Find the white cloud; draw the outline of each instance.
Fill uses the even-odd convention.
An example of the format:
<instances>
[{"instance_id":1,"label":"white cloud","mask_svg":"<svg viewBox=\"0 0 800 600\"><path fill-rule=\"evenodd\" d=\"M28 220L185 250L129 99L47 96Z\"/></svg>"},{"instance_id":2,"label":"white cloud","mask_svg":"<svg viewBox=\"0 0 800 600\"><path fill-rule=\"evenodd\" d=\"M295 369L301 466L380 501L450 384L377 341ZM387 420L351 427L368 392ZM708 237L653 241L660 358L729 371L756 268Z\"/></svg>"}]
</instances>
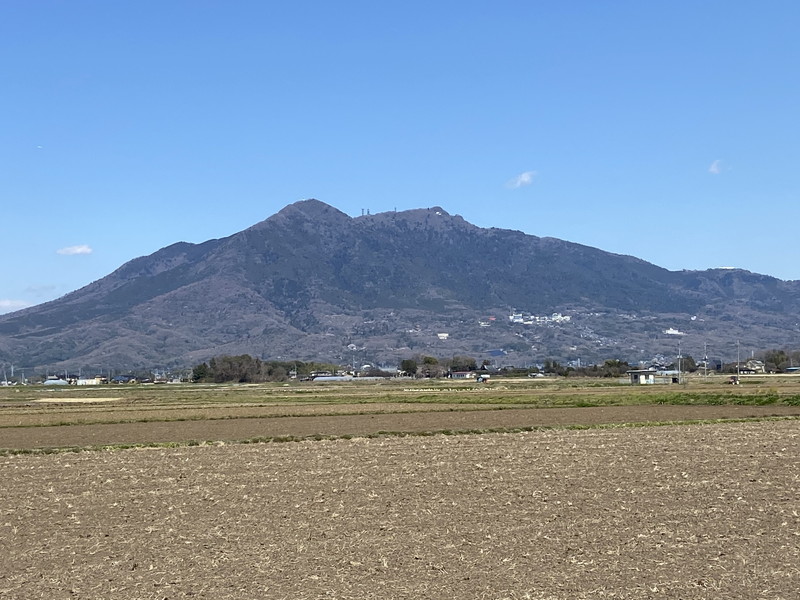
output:
<instances>
[{"instance_id":1,"label":"white cloud","mask_svg":"<svg viewBox=\"0 0 800 600\"><path fill-rule=\"evenodd\" d=\"M83 245L78 245L66 247L56 250L57 254L64 255L80 255L91 254L93 251L91 247L85 244Z\"/></svg>"},{"instance_id":2,"label":"white cloud","mask_svg":"<svg viewBox=\"0 0 800 600\"><path fill-rule=\"evenodd\" d=\"M526 186L531 184L538 173L535 171L526 171L513 178L507 182L507 187L514 189L517 189L521 187Z\"/></svg>"},{"instance_id":3,"label":"white cloud","mask_svg":"<svg viewBox=\"0 0 800 600\"><path fill-rule=\"evenodd\" d=\"M25 308L31 305L28 302L20 300L4 299L0 299L0 314L4 314Z\"/></svg>"},{"instance_id":4,"label":"white cloud","mask_svg":"<svg viewBox=\"0 0 800 600\"><path fill-rule=\"evenodd\" d=\"M717 175L722 172L722 161L718 159L712 162L707 171L712 174Z\"/></svg>"},{"instance_id":5,"label":"white cloud","mask_svg":"<svg viewBox=\"0 0 800 600\"><path fill-rule=\"evenodd\" d=\"M51 284L44 284L42 285L32 285L25 288L25 292L32 295L39 297L49 295L55 292L58 286Z\"/></svg>"}]
</instances>

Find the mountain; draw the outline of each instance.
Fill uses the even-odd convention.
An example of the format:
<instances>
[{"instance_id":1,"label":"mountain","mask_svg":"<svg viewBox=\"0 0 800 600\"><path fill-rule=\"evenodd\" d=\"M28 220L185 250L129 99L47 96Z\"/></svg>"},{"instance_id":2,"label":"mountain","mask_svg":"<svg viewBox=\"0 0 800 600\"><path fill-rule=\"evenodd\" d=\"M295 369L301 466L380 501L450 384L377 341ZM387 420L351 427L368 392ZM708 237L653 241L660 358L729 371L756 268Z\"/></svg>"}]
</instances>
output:
<instances>
[{"instance_id":1,"label":"mountain","mask_svg":"<svg viewBox=\"0 0 800 600\"><path fill-rule=\"evenodd\" d=\"M707 343L710 355L735 361L737 339L744 348L762 349L797 344L800 307L800 283L732 269L672 272L639 259L552 238L542 238L510 230L478 227L438 207L351 217L315 199L293 203L264 221L234 235L197 244L180 242L126 263L110 275L54 301L0 316L0 361L35 367L95 369L188 366L221 354L248 354L271 359L315 359L335 362L392 361L420 353L444 357L462 353L481 359L491 355L506 364L523 364L553 358L561 360L648 359L658 353L674 357L680 341L684 352L700 357Z\"/></svg>"}]
</instances>

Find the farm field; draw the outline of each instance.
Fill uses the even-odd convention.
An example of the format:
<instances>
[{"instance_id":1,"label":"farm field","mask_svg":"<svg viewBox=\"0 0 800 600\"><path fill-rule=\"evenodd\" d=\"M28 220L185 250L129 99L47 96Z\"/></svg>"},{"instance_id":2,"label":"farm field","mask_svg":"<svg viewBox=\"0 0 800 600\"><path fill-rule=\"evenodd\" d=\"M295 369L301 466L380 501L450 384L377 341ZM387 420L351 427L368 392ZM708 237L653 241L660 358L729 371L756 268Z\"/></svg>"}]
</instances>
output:
<instances>
[{"instance_id":1,"label":"farm field","mask_svg":"<svg viewBox=\"0 0 800 600\"><path fill-rule=\"evenodd\" d=\"M330 386L187 386L49 390L26 388L0 391L0 596L18 599L327 598L646 599L792 599L800 585L800 410L796 383L758 381L745 386L695 385L640 389L556 382L479 386L438 384Z\"/></svg>"},{"instance_id":2,"label":"farm field","mask_svg":"<svg viewBox=\"0 0 800 600\"><path fill-rule=\"evenodd\" d=\"M340 439L279 444L215 445L0 457L3 490L0 511L0 594L9 598L147 599L180 598L481 598L584 599L589 598L792 599L800 585L800 434L796 420L698 425L576 430L547 430L508 434Z\"/></svg>"},{"instance_id":3,"label":"farm field","mask_svg":"<svg viewBox=\"0 0 800 600\"><path fill-rule=\"evenodd\" d=\"M355 384L121 386L52 388L38 387L0 388L0 452L41 451L138 445L185 444L220 441L258 441L409 433L509 431L548 427L800 416L800 380L796 379L754 380L751 385L727 386L721 383L705 383L683 386L619 386L587 381L505 381L492 386L447 382L399 382Z\"/></svg>"}]
</instances>

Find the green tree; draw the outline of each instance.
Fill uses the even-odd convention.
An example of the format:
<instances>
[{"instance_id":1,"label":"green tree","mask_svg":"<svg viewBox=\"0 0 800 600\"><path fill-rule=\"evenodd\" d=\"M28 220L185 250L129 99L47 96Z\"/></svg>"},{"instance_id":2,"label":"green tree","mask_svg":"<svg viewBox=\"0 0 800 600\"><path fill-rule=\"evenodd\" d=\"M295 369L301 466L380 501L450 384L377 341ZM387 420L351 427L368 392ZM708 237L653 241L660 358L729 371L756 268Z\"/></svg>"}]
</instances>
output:
<instances>
[{"instance_id":1,"label":"green tree","mask_svg":"<svg viewBox=\"0 0 800 600\"><path fill-rule=\"evenodd\" d=\"M606 377L618 377L623 375L631 368L628 362L617 359L610 359L605 361L601 369L599 369L601 376Z\"/></svg>"},{"instance_id":2,"label":"green tree","mask_svg":"<svg viewBox=\"0 0 800 600\"><path fill-rule=\"evenodd\" d=\"M202 363L194 367L192 371L192 382L204 382L210 380L210 371L208 363Z\"/></svg>"},{"instance_id":3,"label":"green tree","mask_svg":"<svg viewBox=\"0 0 800 600\"><path fill-rule=\"evenodd\" d=\"M412 359L405 359L401 361L400 370L410 375L414 375L417 373L418 367L416 360Z\"/></svg>"},{"instance_id":4,"label":"green tree","mask_svg":"<svg viewBox=\"0 0 800 600\"><path fill-rule=\"evenodd\" d=\"M468 356L453 356L450 366L451 371L473 371L477 369L477 363L476 359Z\"/></svg>"},{"instance_id":5,"label":"green tree","mask_svg":"<svg viewBox=\"0 0 800 600\"><path fill-rule=\"evenodd\" d=\"M548 359L544 361L543 368L544 373L554 374L563 376L567 374L567 369L555 360Z\"/></svg>"},{"instance_id":6,"label":"green tree","mask_svg":"<svg viewBox=\"0 0 800 600\"><path fill-rule=\"evenodd\" d=\"M697 371L698 368L695 359L691 355L687 355L682 357L681 362L681 368L683 372L688 372L692 373Z\"/></svg>"},{"instance_id":7,"label":"green tree","mask_svg":"<svg viewBox=\"0 0 800 600\"><path fill-rule=\"evenodd\" d=\"M785 370L790 365L789 357L784 350L769 350L764 353L764 363L765 369L769 372L777 372Z\"/></svg>"},{"instance_id":8,"label":"green tree","mask_svg":"<svg viewBox=\"0 0 800 600\"><path fill-rule=\"evenodd\" d=\"M440 377L444 374L446 370L443 365L440 364L438 359L431 356L423 356L417 360L418 365L417 377L427 377L431 378Z\"/></svg>"}]
</instances>

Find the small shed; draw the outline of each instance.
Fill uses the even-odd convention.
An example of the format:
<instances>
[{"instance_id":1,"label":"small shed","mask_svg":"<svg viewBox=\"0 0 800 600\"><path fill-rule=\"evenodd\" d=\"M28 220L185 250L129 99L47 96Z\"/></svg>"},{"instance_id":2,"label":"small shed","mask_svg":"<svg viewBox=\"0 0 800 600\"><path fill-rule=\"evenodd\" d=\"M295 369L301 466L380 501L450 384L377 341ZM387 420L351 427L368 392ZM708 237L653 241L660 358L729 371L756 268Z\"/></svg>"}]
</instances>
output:
<instances>
[{"instance_id":1,"label":"small shed","mask_svg":"<svg viewBox=\"0 0 800 600\"><path fill-rule=\"evenodd\" d=\"M476 373L471 371L455 371L451 373L451 379L473 379L476 377Z\"/></svg>"},{"instance_id":2,"label":"small shed","mask_svg":"<svg viewBox=\"0 0 800 600\"><path fill-rule=\"evenodd\" d=\"M644 370L630 370L626 372L630 376L631 384L656 384L656 371L649 369Z\"/></svg>"}]
</instances>

